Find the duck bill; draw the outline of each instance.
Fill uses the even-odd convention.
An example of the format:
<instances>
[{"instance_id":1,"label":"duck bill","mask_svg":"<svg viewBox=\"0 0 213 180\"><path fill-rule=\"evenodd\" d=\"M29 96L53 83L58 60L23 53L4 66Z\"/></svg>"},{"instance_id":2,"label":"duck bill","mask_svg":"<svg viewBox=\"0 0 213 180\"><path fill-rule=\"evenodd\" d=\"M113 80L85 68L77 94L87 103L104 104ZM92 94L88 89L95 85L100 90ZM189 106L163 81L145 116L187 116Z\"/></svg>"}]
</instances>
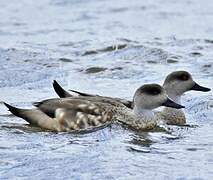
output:
<instances>
[{"instance_id":1,"label":"duck bill","mask_svg":"<svg viewBox=\"0 0 213 180\"><path fill-rule=\"evenodd\" d=\"M207 92L211 90L212 89L205 87L201 86L195 82L194 86L189 90L193 90L198 91Z\"/></svg>"},{"instance_id":2,"label":"duck bill","mask_svg":"<svg viewBox=\"0 0 213 180\"><path fill-rule=\"evenodd\" d=\"M174 108L178 109L185 108L185 107L179 104L175 103L175 102L168 98L167 99L162 105L163 106Z\"/></svg>"}]
</instances>

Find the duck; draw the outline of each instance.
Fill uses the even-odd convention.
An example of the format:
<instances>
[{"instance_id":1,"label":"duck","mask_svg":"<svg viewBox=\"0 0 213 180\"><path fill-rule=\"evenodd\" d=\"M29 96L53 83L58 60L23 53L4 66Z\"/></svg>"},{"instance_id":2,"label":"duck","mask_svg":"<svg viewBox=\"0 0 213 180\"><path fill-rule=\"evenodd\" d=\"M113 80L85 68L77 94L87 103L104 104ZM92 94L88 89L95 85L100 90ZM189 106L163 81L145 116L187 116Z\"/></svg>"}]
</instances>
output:
<instances>
[{"instance_id":1,"label":"duck","mask_svg":"<svg viewBox=\"0 0 213 180\"><path fill-rule=\"evenodd\" d=\"M44 101L33 103L36 108L32 109L23 109L17 108L6 103L4 103L11 113L25 120L30 124L35 125L44 129L55 131L78 131L103 127L107 124L111 124L116 120L127 125L131 128L138 130L147 130L152 129L157 126L157 118L152 110L161 106L180 109L185 107L171 100L166 93L165 89L161 86L157 84L145 84L137 89L133 97L133 108L129 108L122 103L112 98L99 97L93 96L81 96L77 97L57 98L42 100Z\"/></svg>"},{"instance_id":2,"label":"duck","mask_svg":"<svg viewBox=\"0 0 213 180\"><path fill-rule=\"evenodd\" d=\"M70 104L63 103L63 106L59 106L55 108L53 114L47 113L44 109L44 111L38 108L27 109L19 108L13 106L5 102L4 104L12 114L23 119L33 126L39 127L42 129L57 132L76 132L74 133L83 132L88 132L97 130L103 128L107 126L111 123L112 114L110 112L107 108L103 109L99 104L84 100L77 99L73 99L73 102L71 99Z\"/></svg>"},{"instance_id":3,"label":"duck","mask_svg":"<svg viewBox=\"0 0 213 180\"><path fill-rule=\"evenodd\" d=\"M200 85L193 80L192 76L189 72L185 71L174 71L167 76L163 84L163 86L165 89L168 95L173 101L177 103L181 103L181 99L183 94L189 91L196 91L207 92L211 90L211 89ZM185 125L186 123L186 117L184 111L179 109L180 110L169 108L170 107L165 107L162 111L158 112L156 112L159 117L160 115L160 119L163 119L165 123L169 124L170 125Z\"/></svg>"},{"instance_id":4,"label":"duck","mask_svg":"<svg viewBox=\"0 0 213 180\"><path fill-rule=\"evenodd\" d=\"M197 91L207 92L211 90L211 89L200 85L193 80L192 76L189 72L181 70L182 71L176 71L172 72L166 76L165 81L164 79L163 87L170 98L175 102L181 104L181 98L184 93L192 90ZM176 109L168 107L164 107L162 111L157 111L155 112L159 119L165 123L171 125L185 125L186 123L186 119L184 111L181 109ZM106 99L112 99L123 104L127 107L129 108L133 108L133 101L130 101L125 99L102 96L90 94L85 93L74 90L69 90L73 93L75 93L79 96L92 97L96 96L97 98L99 97L103 97ZM67 91L55 80L53 82L53 87L58 96L62 98L69 97L73 97L74 95Z\"/></svg>"}]
</instances>

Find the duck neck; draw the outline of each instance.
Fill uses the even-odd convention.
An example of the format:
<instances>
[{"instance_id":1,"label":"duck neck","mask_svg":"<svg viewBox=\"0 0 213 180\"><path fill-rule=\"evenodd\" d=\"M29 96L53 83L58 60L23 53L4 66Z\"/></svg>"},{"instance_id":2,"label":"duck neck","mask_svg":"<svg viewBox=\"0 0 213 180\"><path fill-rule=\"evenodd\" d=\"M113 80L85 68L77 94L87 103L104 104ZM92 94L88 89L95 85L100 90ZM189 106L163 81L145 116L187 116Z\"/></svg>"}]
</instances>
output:
<instances>
[{"instance_id":1,"label":"duck neck","mask_svg":"<svg viewBox=\"0 0 213 180\"><path fill-rule=\"evenodd\" d=\"M166 91L169 98L170 98L176 103L181 104L181 96L179 95L177 95L168 91Z\"/></svg>"},{"instance_id":2,"label":"duck neck","mask_svg":"<svg viewBox=\"0 0 213 180\"><path fill-rule=\"evenodd\" d=\"M181 95L178 95L169 91L166 91L169 98L170 98L176 103L181 104ZM178 113L183 113L182 109L178 109L167 107L165 107L164 110L165 112Z\"/></svg>"},{"instance_id":3,"label":"duck neck","mask_svg":"<svg viewBox=\"0 0 213 180\"><path fill-rule=\"evenodd\" d=\"M154 113L151 111L153 110L147 109L138 108L137 106L134 106L133 111L136 117L140 119L149 120L153 120L154 118Z\"/></svg>"}]
</instances>

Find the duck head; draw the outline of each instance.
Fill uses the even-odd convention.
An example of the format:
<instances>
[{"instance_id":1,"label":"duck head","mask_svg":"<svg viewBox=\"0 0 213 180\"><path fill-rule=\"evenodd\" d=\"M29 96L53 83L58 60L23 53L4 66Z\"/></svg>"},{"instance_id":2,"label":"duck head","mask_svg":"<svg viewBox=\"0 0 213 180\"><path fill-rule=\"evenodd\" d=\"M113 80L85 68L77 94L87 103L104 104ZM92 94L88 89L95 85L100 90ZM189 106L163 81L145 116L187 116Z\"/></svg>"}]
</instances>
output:
<instances>
[{"instance_id":1,"label":"duck head","mask_svg":"<svg viewBox=\"0 0 213 180\"><path fill-rule=\"evenodd\" d=\"M151 110L157 108L161 106L165 106L174 108L178 109L183 108L185 107L181 105L176 103L167 96L165 89L161 86L157 84L146 84L137 89L134 96L133 101L134 106L133 109L140 109Z\"/></svg>"},{"instance_id":2,"label":"duck head","mask_svg":"<svg viewBox=\"0 0 213 180\"><path fill-rule=\"evenodd\" d=\"M171 73L166 77L166 78L164 82L163 86L165 89L168 95L173 99L173 96L180 96L184 94L186 92L191 90L207 92L211 90L210 89L206 87L201 86L193 80L193 79L190 73L186 71L175 71Z\"/></svg>"}]
</instances>

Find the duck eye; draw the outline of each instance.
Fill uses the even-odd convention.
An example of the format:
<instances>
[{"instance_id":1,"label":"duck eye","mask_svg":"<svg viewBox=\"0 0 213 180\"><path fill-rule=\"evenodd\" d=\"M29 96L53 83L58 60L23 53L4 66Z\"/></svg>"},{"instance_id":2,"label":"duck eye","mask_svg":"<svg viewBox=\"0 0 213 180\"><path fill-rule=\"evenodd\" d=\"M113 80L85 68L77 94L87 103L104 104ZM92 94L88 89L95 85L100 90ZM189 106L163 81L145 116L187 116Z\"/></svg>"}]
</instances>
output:
<instances>
[{"instance_id":1,"label":"duck eye","mask_svg":"<svg viewBox=\"0 0 213 180\"><path fill-rule=\"evenodd\" d=\"M153 89L148 93L152 95L156 95L160 94L161 91L158 89Z\"/></svg>"},{"instance_id":2,"label":"duck eye","mask_svg":"<svg viewBox=\"0 0 213 180\"><path fill-rule=\"evenodd\" d=\"M159 93L159 91L155 90L151 93L154 95L160 94Z\"/></svg>"},{"instance_id":3,"label":"duck eye","mask_svg":"<svg viewBox=\"0 0 213 180\"><path fill-rule=\"evenodd\" d=\"M183 75L179 78L184 81L185 81L189 79L190 78L186 75Z\"/></svg>"}]
</instances>

